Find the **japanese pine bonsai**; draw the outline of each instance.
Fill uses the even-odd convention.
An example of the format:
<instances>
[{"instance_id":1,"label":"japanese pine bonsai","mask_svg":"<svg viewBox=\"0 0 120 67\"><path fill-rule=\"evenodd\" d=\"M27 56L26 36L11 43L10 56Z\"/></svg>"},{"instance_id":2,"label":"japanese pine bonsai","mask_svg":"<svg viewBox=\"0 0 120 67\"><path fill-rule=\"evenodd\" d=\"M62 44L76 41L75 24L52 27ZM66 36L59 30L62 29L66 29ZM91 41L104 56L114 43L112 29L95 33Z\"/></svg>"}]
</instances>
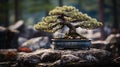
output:
<instances>
[{"instance_id":1,"label":"japanese pine bonsai","mask_svg":"<svg viewBox=\"0 0 120 67\"><path fill-rule=\"evenodd\" d=\"M57 7L49 12L49 16L43 17L42 21L37 24L33 27L35 27L35 29L39 30L43 30L47 32L51 32L53 33L59 30L63 29L64 26L67 26L69 28L69 32L67 33L65 33L65 37L63 38L68 39L75 39L79 37L81 39L87 39L87 38L76 32L76 28L80 27L86 29L93 29L101 26L102 24L103 23L99 22L94 18L92 18L86 14L84 14L74 7L72 6L64 6L60 7Z\"/></svg>"}]
</instances>

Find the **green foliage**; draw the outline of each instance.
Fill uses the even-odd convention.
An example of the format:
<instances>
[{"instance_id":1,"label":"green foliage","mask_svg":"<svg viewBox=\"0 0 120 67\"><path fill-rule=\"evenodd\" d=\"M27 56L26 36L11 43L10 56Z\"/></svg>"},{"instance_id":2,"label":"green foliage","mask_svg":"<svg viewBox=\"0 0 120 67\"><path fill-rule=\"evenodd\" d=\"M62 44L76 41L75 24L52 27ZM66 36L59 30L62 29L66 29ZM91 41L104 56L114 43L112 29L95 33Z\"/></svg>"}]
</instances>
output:
<instances>
[{"instance_id":1,"label":"green foliage","mask_svg":"<svg viewBox=\"0 0 120 67\"><path fill-rule=\"evenodd\" d=\"M35 29L39 30L43 30L49 32L55 32L61 29L65 26L69 27L71 32L72 29L76 34L76 32L75 28L81 27L82 28L89 29L93 29L101 26L103 24L99 22L94 18L92 18L86 14L84 14L74 7L72 6L63 6L61 7L57 7L49 12L49 16L44 17L42 20L42 21L35 25ZM72 35L70 31L69 35L70 34Z\"/></svg>"}]
</instances>

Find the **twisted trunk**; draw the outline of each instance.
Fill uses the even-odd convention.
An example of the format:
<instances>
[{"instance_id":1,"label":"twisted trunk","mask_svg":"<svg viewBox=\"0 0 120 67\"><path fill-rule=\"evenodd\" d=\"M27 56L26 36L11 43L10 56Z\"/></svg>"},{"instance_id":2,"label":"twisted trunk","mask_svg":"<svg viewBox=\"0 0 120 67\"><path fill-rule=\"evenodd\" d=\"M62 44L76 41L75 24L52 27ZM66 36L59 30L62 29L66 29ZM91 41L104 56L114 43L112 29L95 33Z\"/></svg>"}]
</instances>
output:
<instances>
[{"instance_id":1,"label":"twisted trunk","mask_svg":"<svg viewBox=\"0 0 120 67\"><path fill-rule=\"evenodd\" d=\"M60 22L61 20L60 24L63 25L67 25L65 26L69 27L69 30L70 28L68 35L67 33L65 38L70 39L76 39L78 37L81 39L87 39L87 38L77 33L76 28L76 26L74 26L70 23L66 21L65 22L64 15L58 16L58 18L61 19Z\"/></svg>"},{"instance_id":2,"label":"twisted trunk","mask_svg":"<svg viewBox=\"0 0 120 67\"><path fill-rule=\"evenodd\" d=\"M76 27L71 24L67 22L61 22L61 24L68 26L70 30L69 31L69 32L65 38L76 39L78 37L81 39L87 39L87 38L77 33L76 28Z\"/></svg>"}]
</instances>

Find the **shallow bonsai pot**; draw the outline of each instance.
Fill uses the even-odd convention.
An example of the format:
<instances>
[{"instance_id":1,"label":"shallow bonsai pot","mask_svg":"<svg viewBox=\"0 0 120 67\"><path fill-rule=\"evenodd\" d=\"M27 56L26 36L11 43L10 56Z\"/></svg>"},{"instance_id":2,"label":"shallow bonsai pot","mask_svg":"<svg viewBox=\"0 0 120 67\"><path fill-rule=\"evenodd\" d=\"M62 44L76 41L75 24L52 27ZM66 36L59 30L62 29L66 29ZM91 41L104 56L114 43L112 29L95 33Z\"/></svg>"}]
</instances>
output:
<instances>
[{"instance_id":1,"label":"shallow bonsai pot","mask_svg":"<svg viewBox=\"0 0 120 67\"><path fill-rule=\"evenodd\" d=\"M54 49L79 49L86 50L90 49L91 41L92 40L87 40L73 39L52 39L52 44L54 47Z\"/></svg>"}]
</instances>

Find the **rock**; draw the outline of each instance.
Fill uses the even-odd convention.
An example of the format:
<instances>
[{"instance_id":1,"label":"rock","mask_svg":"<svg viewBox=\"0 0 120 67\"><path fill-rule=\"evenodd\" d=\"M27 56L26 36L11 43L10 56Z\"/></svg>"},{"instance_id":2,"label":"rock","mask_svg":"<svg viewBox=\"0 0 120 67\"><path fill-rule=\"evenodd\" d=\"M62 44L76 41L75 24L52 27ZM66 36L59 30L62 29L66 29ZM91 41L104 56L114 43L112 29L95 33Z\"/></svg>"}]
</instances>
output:
<instances>
[{"instance_id":1,"label":"rock","mask_svg":"<svg viewBox=\"0 0 120 67\"><path fill-rule=\"evenodd\" d=\"M48 62L53 62L59 59L60 59L61 55L60 56L60 52L54 51L50 49L40 49L42 50L37 50L33 52L29 53L20 52L18 55L18 61L22 62L21 61L23 62L32 63Z\"/></svg>"},{"instance_id":2,"label":"rock","mask_svg":"<svg viewBox=\"0 0 120 67\"><path fill-rule=\"evenodd\" d=\"M19 36L18 41L19 46L20 46L29 39L25 38L26 37L20 37Z\"/></svg>"},{"instance_id":3,"label":"rock","mask_svg":"<svg viewBox=\"0 0 120 67\"><path fill-rule=\"evenodd\" d=\"M4 27L0 26L0 49L2 49L6 48L7 44L6 42L7 40L7 31L5 30L8 30Z\"/></svg>"},{"instance_id":4,"label":"rock","mask_svg":"<svg viewBox=\"0 0 120 67\"><path fill-rule=\"evenodd\" d=\"M98 62L98 59L94 56L90 54L89 54L85 56L85 59L91 62Z\"/></svg>"},{"instance_id":5,"label":"rock","mask_svg":"<svg viewBox=\"0 0 120 67\"><path fill-rule=\"evenodd\" d=\"M99 61L99 62L103 61L101 62L106 62L111 60L110 56L111 58L111 52L107 51L108 50L96 49L91 49L93 50L89 50L89 53L96 57ZM105 59L106 59L106 60L105 61Z\"/></svg>"},{"instance_id":6,"label":"rock","mask_svg":"<svg viewBox=\"0 0 120 67\"><path fill-rule=\"evenodd\" d=\"M101 63L106 62L111 62L111 61L107 59L109 58L110 60L110 52L106 51L107 50L98 49L82 50L61 50L45 49L40 49L33 52L29 53L18 53L18 57L20 57L17 59L22 61L20 62L25 62L25 61L27 62L34 63L38 64L37 63L41 64L39 63L53 63L53 65L59 65L64 64L75 63L73 64L78 63L78 64L85 63L99 63L97 62Z\"/></svg>"},{"instance_id":7,"label":"rock","mask_svg":"<svg viewBox=\"0 0 120 67\"><path fill-rule=\"evenodd\" d=\"M22 48L27 47L30 49L32 50L30 51L38 50L36 49L43 48L50 48L50 42L48 37L35 37L37 38L33 38L23 43L20 47L20 48L24 47ZM23 50L23 52L24 52L24 51Z\"/></svg>"},{"instance_id":8,"label":"rock","mask_svg":"<svg viewBox=\"0 0 120 67\"><path fill-rule=\"evenodd\" d=\"M62 63L64 64L64 63L77 62L81 59L80 58L71 54L66 54L68 55L62 55L61 60L60 58L61 62Z\"/></svg>"},{"instance_id":9,"label":"rock","mask_svg":"<svg viewBox=\"0 0 120 67\"><path fill-rule=\"evenodd\" d=\"M113 60L115 63L119 63L120 65L120 57L118 57Z\"/></svg>"},{"instance_id":10,"label":"rock","mask_svg":"<svg viewBox=\"0 0 120 67\"><path fill-rule=\"evenodd\" d=\"M17 50L15 49L0 49L0 61L12 61L17 59Z\"/></svg>"},{"instance_id":11,"label":"rock","mask_svg":"<svg viewBox=\"0 0 120 67\"><path fill-rule=\"evenodd\" d=\"M20 20L14 24L9 26L8 28L10 29L17 30L24 25L24 21L22 20Z\"/></svg>"},{"instance_id":12,"label":"rock","mask_svg":"<svg viewBox=\"0 0 120 67\"><path fill-rule=\"evenodd\" d=\"M104 40L102 40L92 41L92 47L91 45L92 48L105 49L110 49L111 46L114 46L112 45L117 46L115 45L114 44L120 41L117 40L118 37L115 35L117 34L111 34Z\"/></svg>"},{"instance_id":13,"label":"rock","mask_svg":"<svg viewBox=\"0 0 120 67\"><path fill-rule=\"evenodd\" d=\"M57 51L53 52L44 52L41 56L41 61L44 62L53 62L61 58L61 56L60 52L55 52Z\"/></svg>"},{"instance_id":14,"label":"rock","mask_svg":"<svg viewBox=\"0 0 120 67\"><path fill-rule=\"evenodd\" d=\"M54 67L52 63L40 63L35 66L37 67Z\"/></svg>"},{"instance_id":15,"label":"rock","mask_svg":"<svg viewBox=\"0 0 120 67\"><path fill-rule=\"evenodd\" d=\"M28 53L33 51L29 48L27 47L20 47L22 48L18 48L18 52L27 52Z\"/></svg>"},{"instance_id":16,"label":"rock","mask_svg":"<svg viewBox=\"0 0 120 67\"><path fill-rule=\"evenodd\" d=\"M0 26L0 49L7 49L14 48L14 49L18 47L17 38L18 40L19 35L19 31L18 30L8 29L10 28Z\"/></svg>"}]
</instances>

